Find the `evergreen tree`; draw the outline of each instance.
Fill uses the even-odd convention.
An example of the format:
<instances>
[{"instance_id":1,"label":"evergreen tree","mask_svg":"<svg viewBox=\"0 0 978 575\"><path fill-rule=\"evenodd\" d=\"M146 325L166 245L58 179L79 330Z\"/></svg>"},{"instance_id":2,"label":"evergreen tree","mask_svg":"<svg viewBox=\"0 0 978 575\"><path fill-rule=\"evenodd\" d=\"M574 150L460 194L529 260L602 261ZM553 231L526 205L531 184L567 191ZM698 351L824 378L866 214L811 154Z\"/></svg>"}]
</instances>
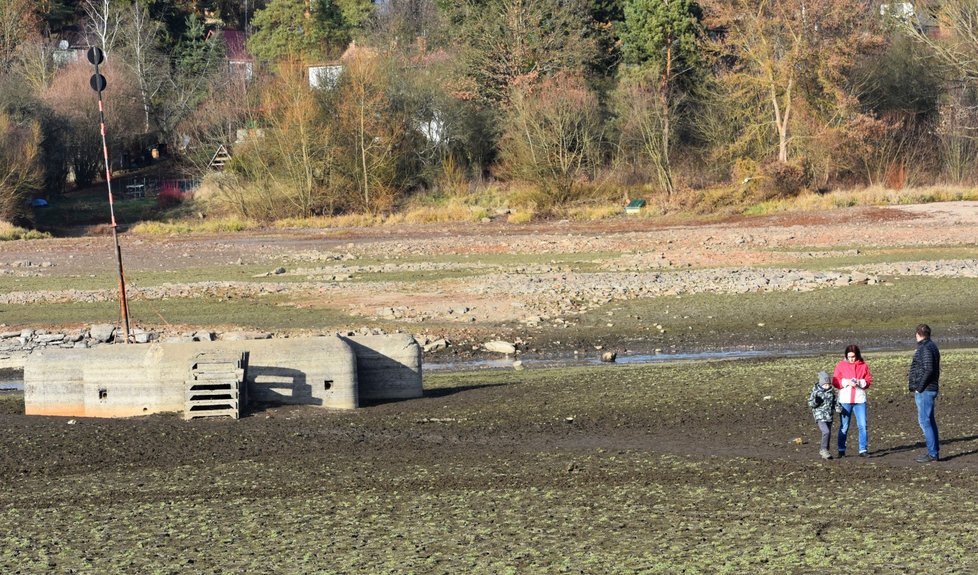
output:
<instances>
[{"instance_id":1,"label":"evergreen tree","mask_svg":"<svg viewBox=\"0 0 978 575\"><path fill-rule=\"evenodd\" d=\"M337 55L349 43L350 33L339 4L331 0L309 0L302 2L295 0L270 0L265 8L256 12L252 21L255 31L248 42L249 50L258 58L269 61L277 60L288 55L302 56L308 61Z\"/></svg>"},{"instance_id":2,"label":"evergreen tree","mask_svg":"<svg viewBox=\"0 0 978 575\"><path fill-rule=\"evenodd\" d=\"M621 33L623 57L626 65L646 70L654 70L666 88L671 88L673 83L692 76L700 60L699 42L702 36L702 11L694 0L624 0L624 20Z\"/></svg>"},{"instance_id":3,"label":"evergreen tree","mask_svg":"<svg viewBox=\"0 0 978 575\"><path fill-rule=\"evenodd\" d=\"M702 32L700 7L692 0L625 0L622 33L622 50L629 74L634 96L648 100L643 106L630 106L632 114L640 116L629 118L627 122L640 127L642 146L656 171L661 186L670 196L674 190L671 163L671 153L679 108L678 104L694 84L699 57L698 48Z\"/></svg>"}]
</instances>

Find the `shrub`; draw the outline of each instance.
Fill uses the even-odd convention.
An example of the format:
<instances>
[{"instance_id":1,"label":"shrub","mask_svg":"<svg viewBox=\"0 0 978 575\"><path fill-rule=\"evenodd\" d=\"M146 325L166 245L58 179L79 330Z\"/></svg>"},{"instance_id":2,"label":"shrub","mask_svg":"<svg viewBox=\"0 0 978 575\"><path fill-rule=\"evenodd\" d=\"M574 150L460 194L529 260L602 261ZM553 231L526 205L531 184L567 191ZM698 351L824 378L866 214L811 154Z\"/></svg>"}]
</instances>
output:
<instances>
[{"instance_id":1,"label":"shrub","mask_svg":"<svg viewBox=\"0 0 978 575\"><path fill-rule=\"evenodd\" d=\"M758 165L752 158L741 157L736 160L731 168L731 179L733 184L737 186L742 186L745 191L752 193L756 191L758 181L758 177L760 173Z\"/></svg>"},{"instance_id":2,"label":"shrub","mask_svg":"<svg viewBox=\"0 0 978 575\"><path fill-rule=\"evenodd\" d=\"M805 187L805 170L800 164L792 162L784 162L776 161L764 165L761 170L762 176L758 186L759 199L764 200L778 198L796 197Z\"/></svg>"},{"instance_id":3,"label":"shrub","mask_svg":"<svg viewBox=\"0 0 978 575\"><path fill-rule=\"evenodd\" d=\"M0 241L28 239L38 239L51 238L52 236L48 233L25 229L14 225L4 221L0 220Z\"/></svg>"},{"instance_id":4,"label":"shrub","mask_svg":"<svg viewBox=\"0 0 978 575\"><path fill-rule=\"evenodd\" d=\"M521 210L517 210L510 213L507 218L508 223L517 224L527 223L533 220L535 214L533 210L522 209Z\"/></svg>"},{"instance_id":5,"label":"shrub","mask_svg":"<svg viewBox=\"0 0 978 575\"><path fill-rule=\"evenodd\" d=\"M189 194L184 194L181 190L178 185L172 182L167 182L162 185L157 197L157 207L162 210L171 209L181 204L184 200L188 199Z\"/></svg>"},{"instance_id":6,"label":"shrub","mask_svg":"<svg viewBox=\"0 0 978 575\"><path fill-rule=\"evenodd\" d=\"M562 74L535 84L514 86L502 127L499 172L509 179L524 182L540 190L539 200L544 207L554 208L573 200L576 188L593 177L601 140L599 103L596 95L581 77Z\"/></svg>"}]
</instances>

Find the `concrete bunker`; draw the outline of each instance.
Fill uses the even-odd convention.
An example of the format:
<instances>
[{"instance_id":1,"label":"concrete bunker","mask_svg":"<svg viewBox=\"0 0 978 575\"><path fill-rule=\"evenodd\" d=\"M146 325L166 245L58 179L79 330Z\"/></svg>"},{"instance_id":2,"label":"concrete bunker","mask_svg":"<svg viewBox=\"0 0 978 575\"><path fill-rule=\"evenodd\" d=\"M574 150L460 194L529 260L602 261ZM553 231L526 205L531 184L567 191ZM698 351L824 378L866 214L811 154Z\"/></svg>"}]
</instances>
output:
<instances>
[{"instance_id":1,"label":"concrete bunker","mask_svg":"<svg viewBox=\"0 0 978 575\"><path fill-rule=\"evenodd\" d=\"M329 336L260 340L101 346L90 349L58 349L38 351L27 358L24 368L25 414L97 417L125 417L164 412L216 411L219 403L228 409L243 408L248 400L341 409L356 409L362 401L374 402L423 396L421 350L410 335L386 336ZM209 358L210 368L201 363L201 357ZM240 372L239 386L230 381Z\"/></svg>"}]
</instances>

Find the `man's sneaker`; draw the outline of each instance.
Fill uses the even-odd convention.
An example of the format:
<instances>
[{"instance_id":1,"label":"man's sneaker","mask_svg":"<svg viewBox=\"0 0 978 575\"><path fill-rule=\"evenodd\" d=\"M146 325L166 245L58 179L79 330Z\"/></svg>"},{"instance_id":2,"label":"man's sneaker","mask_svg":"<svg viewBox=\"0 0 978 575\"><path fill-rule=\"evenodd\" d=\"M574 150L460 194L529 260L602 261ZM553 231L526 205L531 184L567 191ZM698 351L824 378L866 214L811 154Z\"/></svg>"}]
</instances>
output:
<instances>
[{"instance_id":1,"label":"man's sneaker","mask_svg":"<svg viewBox=\"0 0 978 575\"><path fill-rule=\"evenodd\" d=\"M827 460L832 459L832 456L830 452L826 449L820 449L819 454L823 459Z\"/></svg>"},{"instance_id":2,"label":"man's sneaker","mask_svg":"<svg viewBox=\"0 0 978 575\"><path fill-rule=\"evenodd\" d=\"M868 451L863 451L859 452L858 456L862 458L866 458L870 457L870 455Z\"/></svg>"},{"instance_id":3,"label":"man's sneaker","mask_svg":"<svg viewBox=\"0 0 978 575\"><path fill-rule=\"evenodd\" d=\"M836 458L841 458L845 457L845 452L843 451L839 451L837 454Z\"/></svg>"},{"instance_id":4,"label":"man's sneaker","mask_svg":"<svg viewBox=\"0 0 978 575\"><path fill-rule=\"evenodd\" d=\"M933 457L926 453L914 459L917 463L926 463L935 462L939 461L939 457Z\"/></svg>"}]
</instances>

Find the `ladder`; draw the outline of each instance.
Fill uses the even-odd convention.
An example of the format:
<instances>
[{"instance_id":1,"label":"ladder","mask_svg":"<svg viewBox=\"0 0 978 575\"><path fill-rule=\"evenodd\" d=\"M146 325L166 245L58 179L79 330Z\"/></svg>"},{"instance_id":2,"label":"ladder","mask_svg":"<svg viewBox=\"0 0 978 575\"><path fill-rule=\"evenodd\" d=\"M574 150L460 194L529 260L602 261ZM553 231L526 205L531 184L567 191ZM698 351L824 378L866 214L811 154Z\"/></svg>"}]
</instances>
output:
<instances>
[{"instance_id":1,"label":"ladder","mask_svg":"<svg viewBox=\"0 0 978 575\"><path fill-rule=\"evenodd\" d=\"M214 353L200 353L194 357L186 384L186 397L184 419L188 420L203 417L227 416L237 420L247 404L247 390L246 375L249 352Z\"/></svg>"},{"instance_id":2,"label":"ladder","mask_svg":"<svg viewBox=\"0 0 978 575\"><path fill-rule=\"evenodd\" d=\"M231 160L231 156L226 147L222 144L220 144L214 154L209 164L209 167L215 169L223 169L226 163Z\"/></svg>"}]
</instances>

